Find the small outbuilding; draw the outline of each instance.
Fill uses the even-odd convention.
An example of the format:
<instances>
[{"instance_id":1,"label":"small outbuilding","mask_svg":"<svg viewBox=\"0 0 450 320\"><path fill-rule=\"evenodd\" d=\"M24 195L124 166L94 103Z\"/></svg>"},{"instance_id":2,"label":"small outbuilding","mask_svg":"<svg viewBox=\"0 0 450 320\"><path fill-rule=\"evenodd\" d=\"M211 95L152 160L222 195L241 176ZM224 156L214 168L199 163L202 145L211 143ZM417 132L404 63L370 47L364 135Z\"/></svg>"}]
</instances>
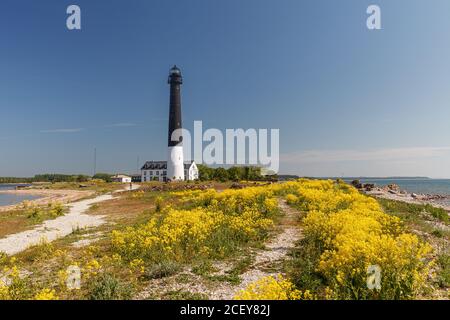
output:
<instances>
[{"instance_id":1,"label":"small outbuilding","mask_svg":"<svg viewBox=\"0 0 450 320\"><path fill-rule=\"evenodd\" d=\"M113 182L126 183L130 183L132 182L132 178L130 176L119 174L116 175L111 177L111 181Z\"/></svg>"}]
</instances>

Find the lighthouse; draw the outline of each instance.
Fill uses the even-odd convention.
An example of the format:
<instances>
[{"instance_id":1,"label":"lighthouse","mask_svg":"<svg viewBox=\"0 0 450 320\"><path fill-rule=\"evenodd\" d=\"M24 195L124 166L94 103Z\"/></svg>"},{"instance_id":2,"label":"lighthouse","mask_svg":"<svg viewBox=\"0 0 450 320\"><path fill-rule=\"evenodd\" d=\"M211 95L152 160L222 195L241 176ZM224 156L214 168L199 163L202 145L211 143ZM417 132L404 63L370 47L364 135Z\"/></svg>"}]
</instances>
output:
<instances>
[{"instance_id":1,"label":"lighthouse","mask_svg":"<svg viewBox=\"0 0 450 320\"><path fill-rule=\"evenodd\" d=\"M182 78L180 69L175 65L170 70L168 81L170 88L170 108L169 115L168 138L168 148L167 171L167 181L184 181L184 166L183 153L181 129L182 129L181 98L181 90Z\"/></svg>"},{"instance_id":2,"label":"lighthouse","mask_svg":"<svg viewBox=\"0 0 450 320\"><path fill-rule=\"evenodd\" d=\"M169 181L197 180L199 177L199 171L196 164L192 159L184 163L183 154L183 148L182 144L183 140L181 129L182 129L181 98L180 94L182 81L181 71L177 66L173 66L170 70L168 80L170 87L170 104L168 132L168 156L167 161L146 161L141 168L141 176L136 176L136 179L143 182L156 181L164 182Z\"/></svg>"}]
</instances>

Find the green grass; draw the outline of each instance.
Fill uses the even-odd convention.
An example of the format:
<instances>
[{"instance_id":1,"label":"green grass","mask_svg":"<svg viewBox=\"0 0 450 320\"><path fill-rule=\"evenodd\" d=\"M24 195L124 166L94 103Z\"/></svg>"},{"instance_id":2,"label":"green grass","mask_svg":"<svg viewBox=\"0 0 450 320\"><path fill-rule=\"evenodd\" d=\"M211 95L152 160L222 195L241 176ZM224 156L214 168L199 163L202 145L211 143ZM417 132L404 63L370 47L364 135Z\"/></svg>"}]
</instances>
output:
<instances>
[{"instance_id":1,"label":"green grass","mask_svg":"<svg viewBox=\"0 0 450 320\"><path fill-rule=\"evenodd\" d=\"M306 238L304 239L300 240L290 254L292 258L286 262L285 268L288 276L298 288L302 288L302 290L309 290L313 292L319 292L323 290L325 286L324 278L316 271L322 251L312 240Z\"/></svg>"},{"instance_id":2,"label":"green grass","mask_svg":"<svg viewBox=\"0 0 450 320\"><path fill-rule=\"evenodd\" d=\"M244 254L241 258L234 262L233 267L222 275L211 275L205 274L207 279L211 281L219 281L228 282L235 285L240 283L241 281L240 275L244 273L248 270L251 265L253 261L253 257L249 255Z\"/></svg>"},{"instance_id":3,"label":"green grass","mask_svg":"<svg viewBox=\"0 0 450 320\"><path fill-rule=\"evenodd\" d=\"M33 189L41 189L64 190L69 190L94 191L99 194L106 193L123 188L127 184L115 183L110 183L94 181L87 182L66 182L48 183L34 186Z\"/></svg>"},{"instance_id":4,"label":"green grass","mask_svg":"<svg viewBox=\"0 0 450 320\"><path fill-rule=\"evenodd\" d=\"M397 215L406 221L409 220L420 219L424 219L420 216L424 213L429 214L441 222L448 223L449 219L447 211L441 208L435 207L429 204L413 204L400 201L391 200L383 199L377 199L378 201L384 209L386 213L391 214Z\"/></svg>"},{"instance_id":5,"label":"green grass","mask_svg":"<svg viewBox=\"0 0 450 320\"><path fill-rule=\"evenodd\" d=\"M164 261L166 262L161 262L153 265L147 270L146 274L146 278L149 279L158 279L174 275L180 271L182 269L180 264L179 264L175 262L168 261Z\"/></svg>"},{"instance_id":6,"label":"green grass","mask_svg":"<svg viewBox=\"0 0 450 320\"><path fill-rule=\"evenodd\" d=\"M438 281L440 286L443 287L449 287L450 285L450 255L448 254L443 254L438 257L437 261L438 267L439 265L440 270L438 274Z\"/></svg>"},{"instance_id":7,"label":"green grass","mask_svg":"<svg viewBox=\"0 0 450 320\"><path fill-rule=\"evenodd\" d=\"M88 300L124 300L131 299L133 292L133 288L131 284L121 282L118 278L111 274L106 273L102 273L96 277L93 281L89 283Z\"/></svg>"}]
</instances>

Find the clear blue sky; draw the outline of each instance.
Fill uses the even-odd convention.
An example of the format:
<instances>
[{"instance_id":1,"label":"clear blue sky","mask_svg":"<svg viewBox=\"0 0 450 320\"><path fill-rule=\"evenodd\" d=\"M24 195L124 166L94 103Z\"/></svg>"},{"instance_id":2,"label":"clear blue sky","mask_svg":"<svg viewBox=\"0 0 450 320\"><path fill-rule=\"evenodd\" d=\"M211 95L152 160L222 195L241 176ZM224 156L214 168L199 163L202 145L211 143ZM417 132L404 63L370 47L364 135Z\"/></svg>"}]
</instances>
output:
<instances>
[{"instance_id":1,"label":"clear blue sky","mask_svg":"<svg viewBox=\"0 0 450 320\"><path fill-rule=\"evenodd\" d=\"M168 104L167 70L175 63L181 67L185 82L182 89L184 123L189 130L195 120L202 120L206 128L280 128L281 173L321 176L348 176L425 175L435 177L450 177L450 4L447 0L420 1L404 0L342 0L338 1L308 0L193 0L187 1L93 0L3 0L0 12L0 176L26 176L45 172L92 173L93 149L97 147L98 171L115 172L133 172L138 154L142 160L165 159ZM369 4L379 4L382 11L382 31L369 31L366 27L366 9ZM66 27L66 7L71 4L80 5L82 12L82 31L69 31Z\"/></svg>"}]
</instances>

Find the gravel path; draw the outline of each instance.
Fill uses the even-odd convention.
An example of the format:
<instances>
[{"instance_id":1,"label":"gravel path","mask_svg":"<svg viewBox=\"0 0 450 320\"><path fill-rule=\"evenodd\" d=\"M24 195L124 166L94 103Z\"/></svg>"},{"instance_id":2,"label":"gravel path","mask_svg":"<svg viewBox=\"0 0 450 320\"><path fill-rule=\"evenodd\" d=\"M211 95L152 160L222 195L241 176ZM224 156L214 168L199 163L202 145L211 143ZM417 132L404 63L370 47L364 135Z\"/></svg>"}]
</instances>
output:
<instances>
[{"instance_id":1,"label":"gravel path","mask_svg":"<svg viewBox=\"0 0 450 320\"><path fill-rule=\"evenodd\" d=\"M209 294L209 298L215 300L230 300L241 290L246 288L251 283L265 276L274 276L280 273L272 270L270 273L267 269L275 263L286 259L289 251L295 247L295 243L300 239L302 235L301 230L298 226L298 221L299 215L298 211L288 206L284 200L280 200L279 203L280 208L285 214L278 226L279 232L275 237L265 244L266 250L261 250L256 253L255 261L248 271L244 273L240 276L241 280L240 284L236 286L230 286L227 288L219 288L218 290L214 290Z\"/></svg>"},{"instance_id":2,"label":"gravel path","mask_svg":"<svg viewBox=\"0 0 450 320\"><path fill-rule=\"evenodd\" d=\"M181 291L204 294L211 300L231 300L241 289L245 289L250 283L259 279L262 277L279 274L273 267L276 263L285 260L290 249L294 248L296 243L302 236L301 230L298 225L299 212L288 206L284 200L279 200L279 208L285 213L277 227L277 234L265 244L265 250L256 250L254 261L247 271L240 275L241 282L236 286L224 281L211 283L206 283L202 277L193 273L186 269L182 273L189 277L189 282L182 282L178 281L177 275L160 279L152 280L144 291L139 294L135 299L144 299L154 296L158 296L162 293L166 292ZM225 263L219 262L214 267L221 270L216 274L224 274L224 270L232 268Z\"/></svg>"},{"instance_id":3,"label":"gravel path","mask_svg":"<svg viewBox=\"0 0 450 320\"><path fill-rule=\"evenodd\" d=\"M115 193L129 190L129 186L125 189L116 191L111 194L102 195L94 198L71 203L69 213L65 215L52 220L45 221L40 225L31 230L26 231L10 235L4 238L0 239L0 251L9 255L13 255L25 250L31 246L39 244L43 240L50 242L70 234L74 229L81 228L97 227L105 223L104 216L90 215L86 213L90 206L94 204L113 199ZM137 185L133 185L133 190L140 187Z\"/></svg>"}]
</instances>

